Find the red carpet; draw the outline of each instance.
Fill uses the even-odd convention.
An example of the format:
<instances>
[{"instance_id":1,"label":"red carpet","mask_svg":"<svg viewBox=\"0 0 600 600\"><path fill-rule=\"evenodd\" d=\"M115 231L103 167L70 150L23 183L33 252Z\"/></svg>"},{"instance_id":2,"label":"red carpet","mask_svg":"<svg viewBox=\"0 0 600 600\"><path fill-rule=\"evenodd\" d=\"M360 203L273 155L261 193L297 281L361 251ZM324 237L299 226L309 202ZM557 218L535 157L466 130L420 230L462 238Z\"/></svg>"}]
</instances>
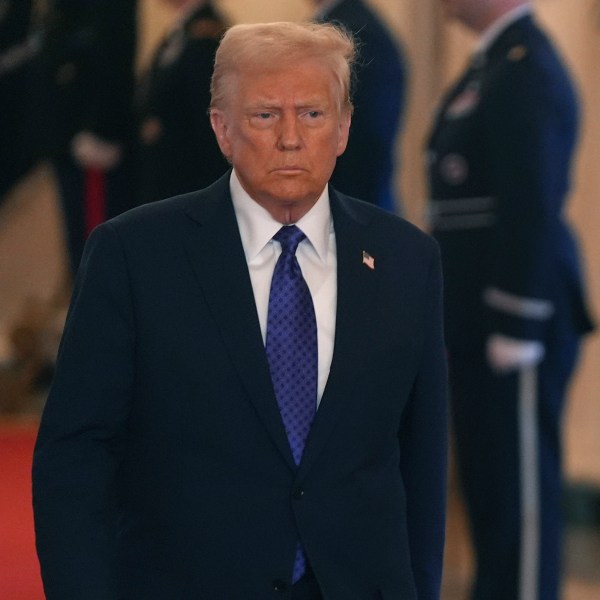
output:
<instances>
[{"instance_id":1,"label":"red carpet","mask_svg":"<svg viewBox=\"0 0 600 600\"><path fill-rule=\"evenodd\" d=\"M36 432L36 426L27 424L0 423L0 599L5 600L44 600L34 544L33 520L31 505L31 488L30 477L32 453Z\"/></svg>"}]
</instances>

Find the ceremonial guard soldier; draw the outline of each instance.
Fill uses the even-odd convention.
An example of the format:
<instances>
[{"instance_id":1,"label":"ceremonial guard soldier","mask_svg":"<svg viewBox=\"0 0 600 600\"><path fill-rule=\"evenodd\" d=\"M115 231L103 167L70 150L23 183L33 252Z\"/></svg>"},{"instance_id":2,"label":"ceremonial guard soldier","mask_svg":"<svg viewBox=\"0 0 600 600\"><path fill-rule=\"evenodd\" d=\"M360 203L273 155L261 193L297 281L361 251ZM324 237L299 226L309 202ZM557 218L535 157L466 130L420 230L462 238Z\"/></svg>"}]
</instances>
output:
<instances>
[{"instance_id":1,"label":"ceremonial guard soldier","mask_svg":"<svg viewBox=\"0 0 600 600\"><path fill-rule=\"evenodd\" d=\"M212 131L207 113L210 101L210 81L213 69L214 56L220 39L226 28L224 20L208 1L201 0L166 0L168 4L176 6L180 13L175 26L158 47L148 71L143 76L136 96L136 110L138 122L137 150L138 172L137 180L138 202L145 203L206 187L226 171L229 166L219 148Z\"/></svg>"},{"instance_id":2,"label":"ceremonial guard soldier","mask_svg":"<svg viewBox=\"0 0 600 600\"><path fill-rule=\"evenodd\" d=\"M568 73L552 44L532 18L530 2L523 0L446 0L447 13L482 36L467 72L443 99L428 142L431 228L441 247L445 282L446 338L451 370L451 393L459 470L473 535L477 569L472 598L479 600L557 600L559 587L561 511L561 458L560 425L568 381L575 366L580 336L593 327L586 306L576 240L564 218L578 119L578 102Z\"/></svg>"},{"instance_id":3,"label":"ceremonial guard soldier","mask_svg":"<svg viewBox=\"0 0 600 600\"><path fill-rule=\"evenodd\" d=\"M63 209L72 274L76 273L87 235L99 223L133 206L131 183L132 101L134 86L134 64L137 40L136 29L136 2L132 0L47 0L41 13L41 26L37 34L40 40L40 50L30 64L28 88L28 126L25 138L29 153L41 160L50 159L57 175L61 205Z\"/></svg>"},{"instance_id":4,"label":"ceremonial guard soldier","mask_svg":"<svg viewBox=\"0 0 600 600\"><path fill-rule=\"evenodd\" d=\"M402 46L369 3L362 0L311 0L316 9L315 20L340 24L353 33L358 41L359 58L353 83L354 87L353 97L355 109L353 115L349 141L345 153L338 159L332 178L332 184L345 193L357 197L393 212L402 212L401 200L397 196L395 185L397 135L401 131L407 90L407 62Z\"/></svg>"}]
</instances>

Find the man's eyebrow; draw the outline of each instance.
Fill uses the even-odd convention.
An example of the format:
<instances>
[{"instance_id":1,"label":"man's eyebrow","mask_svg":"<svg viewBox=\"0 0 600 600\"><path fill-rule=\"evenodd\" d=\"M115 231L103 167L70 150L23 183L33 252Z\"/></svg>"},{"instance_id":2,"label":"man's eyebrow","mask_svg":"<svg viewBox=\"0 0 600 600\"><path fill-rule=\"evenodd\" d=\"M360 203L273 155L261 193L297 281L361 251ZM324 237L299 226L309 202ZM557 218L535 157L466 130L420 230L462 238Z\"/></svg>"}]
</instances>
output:
<instances>
[{"instance_id":1,"label":"man's eyebrow","mask_svg":"<svg viewBox=\"0 0 600 600\"><path fill-rule=\"evenodd\" d=\"M244 112L248 113L259 112L275 112L280 110L280 107L276 105L268 103L253 103L248 105L244 108Z\"/></svg>"},{"instance_id":2,"label":"man's eyebrow","mask_svg":"<svg viewBox=\"0 0 600 600\"><path fill-rule=\"evenodd\" d=\"M330 103L322 102L318 102L307 103L303 103L296 106L296 109L303 110L308 110L306 109L313 110L317 109L320 110L326 110L330 107Z\"/></svg>"},{"instance_id":3,"label":"man's eyebrow","mask_svg":"<svg viewBox=\"0 0 600 600\"><path fill-rule=\"evenodd\" d=\"M298 109L317 107L321 107L326 108L331 105L331 102L324 98L313 97L301 100L293 106ZM261 108L278 109L282 107L282 103L276 100L264 98L266 99L255 99L247 104L246 108L250 109L257 108Z\"/></svg>"},{"instance_id":4,"label":"man's eyebrow","mask_svg":"<svg viewBox=\"0 0 600 600\"><path fill-rule=\"evenodd\" d=\"M248 102L247 107L278 107L282 104L273 98L256 98Z\"/></svg>"}]
</instances>

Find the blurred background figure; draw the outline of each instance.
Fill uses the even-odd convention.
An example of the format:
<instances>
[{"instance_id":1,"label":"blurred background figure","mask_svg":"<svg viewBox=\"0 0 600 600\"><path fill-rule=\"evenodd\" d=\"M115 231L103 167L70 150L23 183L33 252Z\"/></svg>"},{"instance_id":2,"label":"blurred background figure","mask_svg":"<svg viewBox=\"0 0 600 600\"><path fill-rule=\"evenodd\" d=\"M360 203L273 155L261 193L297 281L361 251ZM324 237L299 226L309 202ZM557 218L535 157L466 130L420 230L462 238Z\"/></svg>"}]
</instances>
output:
<instances>
[{"instance_id":1,"label":"blurred background figure","mask_svg":"<svg viewBox=\"0 0 600 600\"><path fill-rule=\"evenodd\" d=\"M134 63L136 48L136 2L132 0L46 0L43 5L38 35L40 48L31 64L29 78L28 129L25 136L29 154L39 160L50 159L55 169L64 216L71 271L76 272L87 235L95 225L133 206L131 179L132 96L134 87Z\"/></svg>"},{"instance_id":2,"label":"blurred background figure","mask_svg":"<svg viewBox=\"0 0 600 600\"><path fill-rule=\"evenodd\" d=\"M566 389L576 364L580 337L593 328L585 303L576 242L563 217L578 124L578 104L570 76L553 46L532 17L529 0L441 0L447 14L481 36L469 68L442 101L428 145L432 230L441 246L446 285L446 340L450 358L452 401L458 463L476 553L476 575L471 598L478 600L556 600L559 596L561 565L561 425Z\"/></svg>"},{"instance_id":3,"label":"blurred background figure","mask_svg":"<svg viewBox=\"0 0 600 600\"><path fill-rule=\"evenodd\" d=\"M30 35L33 12L33 0L2 0L0 4L0 136L3 140L0 144L0 204L9 191L25 173L30 165L21 146L21 133L26 113L23 106L26 95L26 68L36 50L35 39Z\"/></svg>"},{"instance_id":4,"label":"blurred background figure","mask_svg":"<svg viewBox=\"0 0 600 600\"><path fill-rule=\"evenodd\" d=\"M354 110L349 142L345 153L339 158L331 180L332 185L342 192L362 199L394 212L401 212L401 201L396 197L394 179L397 172L395 157L396 139L401 126L406 94L406 61L402 49L397 40L370 6L361 0L311 0L316 9L315 20L335 22L342 25L353 33L359 42L359 58L356 69L353 94Z\"/></svg>"},{"instance_id":5,"label":"blurred background figure","mask_svg":"<svg viewBox=\"0 0 600 600\"><path fill-rule=\"evenodd\" d=\"M220 38L226 27L223 17L219 15L209 0L161 0L178 11L175 25L157 48L148 71L143 75L136 94L137 148L136 156L138 167L136 182L139 203L144 203L203 188L214 181L227 170L228 165L219 148L211 128L207 112L210 100L210 80L213 68L214 55Z\"/></svg>"},{"instance_id":6,"label":"blurred background figure","mask_svg":"<svg viewBox=\"0 0 600 600\"><path fill-rule=\"evenodd\" d=\"M28 404L30 394L43 394L53 377L55 358L70 295L71 282L77 270L87 235L101 222L133 206L131 146L137 7L134 0L48 0L29 2L0 2L2 41L13 40L14 46L3 55L2 66L23 66L20 70L11 70L10 88L0 87L0 98L9 95L8 106L2 105L2 190L13 187L22 178L26 187L51 165L51 185L56 188L68 254L68 267L51 298L27 297L19 311L6 326L8 357L0 369L0 389L10 389L13 400L0 402L10 412ZM22 195L11 193L13 213L18 201L24 202ZM33 249L39 241L33 237L27 243Z\"/></svg>"}]
</instances>

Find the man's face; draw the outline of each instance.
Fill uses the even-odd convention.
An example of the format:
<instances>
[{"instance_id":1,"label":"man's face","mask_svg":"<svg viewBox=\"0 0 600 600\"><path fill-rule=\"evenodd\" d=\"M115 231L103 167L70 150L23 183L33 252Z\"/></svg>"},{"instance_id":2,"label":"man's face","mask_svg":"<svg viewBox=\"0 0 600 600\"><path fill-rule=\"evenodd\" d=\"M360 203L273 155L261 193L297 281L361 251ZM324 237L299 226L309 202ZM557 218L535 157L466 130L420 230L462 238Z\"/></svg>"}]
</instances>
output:
<instances>
[{"instance_id":1,"label":"man's face","mask_svg":"<svg viewBox=\"0 0 600 600\"><path fill-rule=\"evenodd\" d=\"M350 122L350 112L341 114L332 71L317 60L313 59L267 71L248 72L235 78L227 104L223 109L211 111L211 122L221 149L231 162L245 191L281 223L296 223L315 203L330 178L337 158L346 148Z\"/></svg>"}]
</instances>

